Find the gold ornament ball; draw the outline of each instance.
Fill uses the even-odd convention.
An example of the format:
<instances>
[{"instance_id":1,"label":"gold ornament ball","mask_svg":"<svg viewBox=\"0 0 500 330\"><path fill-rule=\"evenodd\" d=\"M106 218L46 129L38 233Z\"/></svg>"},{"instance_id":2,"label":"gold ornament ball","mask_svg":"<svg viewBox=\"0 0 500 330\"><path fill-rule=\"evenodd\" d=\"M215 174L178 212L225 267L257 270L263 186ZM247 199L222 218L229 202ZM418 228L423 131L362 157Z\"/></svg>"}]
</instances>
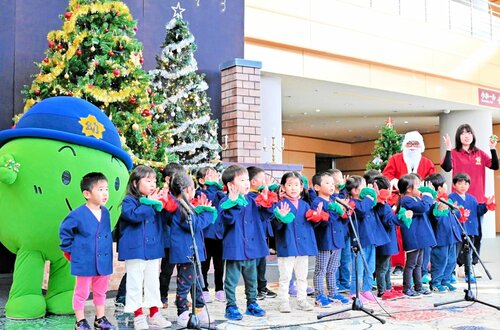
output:
<instances>
[{"instance_id":1,"label":"gold ornament ball","mask_svg":"<svg viewBox=\"0 0 500 330\"><path fill-rule=\"evenodd\" d=\"M95 51L95 47L93 46L90 48L91 52L94 52Z\"/></svg>"},{"instance_id":2,"label":"gold ornament ball","mask_svg":"<svg viewBox=\"0 0 500 330\"><path fill-rule=\"evenodd\" d=\"M139 130L139 125L136 123L135 122L132 126L132 129L135 130Z\"/></svg>"},{"instance_id":3,"label":"gold ornament ball","mask_svg":"<svg viewBox=\"0 0 500 330\"><path fill-rule=\"evenodd\" d=\"M169 143L172 144L174 143L174 139L172 138L170 138Z\"/></svg>"},{"instance_id":4,"label":"gold ornament ball","mask_svg":"<svg viewBox=\"0 0 500 330\"><path fill-rule=\"evenodd\" d=\"M69 75L67 72L64 76L65 79L69 79Z\"/></svg>"}]
</instances>

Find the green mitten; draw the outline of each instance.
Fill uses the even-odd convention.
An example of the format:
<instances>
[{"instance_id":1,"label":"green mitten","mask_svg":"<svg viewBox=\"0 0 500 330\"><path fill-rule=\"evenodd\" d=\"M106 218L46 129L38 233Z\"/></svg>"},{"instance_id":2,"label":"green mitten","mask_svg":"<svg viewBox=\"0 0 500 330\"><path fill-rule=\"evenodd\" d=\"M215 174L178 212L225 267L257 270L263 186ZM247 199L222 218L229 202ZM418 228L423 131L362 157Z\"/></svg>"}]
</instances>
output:
<instances>
[{"instance_id":1,"label":"green mitten","mask_svg":"<svg viewBox=\"0 0 500 330\"><path fill-rule=\"evenodd\" d=\"M208 186L215 186L219 189L222 190L223 188L222 184L220 182L214 181L205 181L205 183L204 184Z\"/></svg>"},{"instance_id":2,"label":"green mitten","mask_svg":"<svg viewBox=\"0 0 500 330\"><path fill-rule=\"evenodd\" d=\"M328 203L327 209L329 210L327 211L331 211L335 212L341 216L343 216L345 212L344 211L340 205L336 202L330 202L332 203Z\"/></svg>"},{"instance_id":3,"label":"green mitten","mask_svg":"<svg viewBox=\"0 0 500 330\"><path fill-rule=\"evenodd\" d=\"M212 224L214 224L218 216L217 211L217 210L215 207L206 205L199 205L195 207L195 212L198 214L205 212L211 212L213 216Z\"/></svg>"},{"instance_id":4,"label":"green mitten","mask_svg":"<svg viewBox=\"0 0 500 330\"><path fill-rule=\"evenodd\" d=\"M427 193L431 194L433 199L436 199L437 197L437 191L429 187L425 186L421 186L417 189L422 193Z\"/></svg>"},{"instance_id":5,"label":"green mitten","mask_svg":"<svg viewBox=\"0 0 500 330\"><path fill-rule=\"evenodd\" d=\"M244 206L248 205L248 203L244 197L244 196L240 194L236 200L227 199L226 201L220 204L220 207L225 210L229 209L236 206Z\"/></svg>"},{"instance_id":6,"label":"green mitten","mask_svg":"<svg viewBox=\"0 0 500 330\"><path fill-rule=\"evenodd\" d=\"M275 208L273 212L276 218L280 221L286 224L290 223L294 220L295 216L292 212L288 212L287 214L283 216L279 211L278 208Z\"/></svg>"},{"instance_id":7,"label":"green mitten","mask_svg":"<svg viewBox=\"0 0 500 330\"><path fill-rule=\"evenodd\" d=\"M403 222L404 225L409 229L411 225L412 221L412 218L408 218L405 213L406 213L407 210L405 208L401 208L398 213L398 219Z\"/></svg>"},{"instance_id":8,"label":"green mitten","mask_svg":"<svg viewBox=\"0 0 500 330\"><path fill-rule=\"evenodd\" d=\"M360 193L360 198L363 199L367 196L371 196L373 201L373 205L374 207L377 203L377 194L375 190L375 189L368 187L363 187Z\"/></svg>"},{"instance_id":9,"label":"green mitten","mask_svg":"<svg viewBox=\"0 0 500 330\"><path fill-rule=\"evenodd\" d=\"M150 199L145 197L141 197L139 200L141 204L145 205L149 205L153 207L157 212L160 212L162 210L163 206L163 204L159 201Z\"/></svg>"}]
</instances>

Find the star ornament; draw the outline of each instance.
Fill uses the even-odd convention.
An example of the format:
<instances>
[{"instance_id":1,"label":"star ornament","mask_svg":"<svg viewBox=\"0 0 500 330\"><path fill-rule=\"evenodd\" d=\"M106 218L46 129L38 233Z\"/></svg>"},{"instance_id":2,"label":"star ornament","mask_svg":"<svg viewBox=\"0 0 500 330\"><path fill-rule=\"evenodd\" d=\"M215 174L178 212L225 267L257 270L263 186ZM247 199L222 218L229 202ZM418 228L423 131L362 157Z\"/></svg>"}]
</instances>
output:
<instances>
[{"instance_id":1,"label":"star ornament","mask_svg":"<svg viewBox=\"0 0 500 330\"><path fill-rule=\"evenodd\" d=\"M390 128L392 128L394 124L394 120L390 117L386 120L385 119L386 126Z\"/></svg>"},{"instance_id":2,"label":"star ornament","mask_svg":"<svg viewBox=\"0 0 500 330\"><path fill-rule=\"evenodd\" d=\"M99 122L95 116L91 115L89 115L89 116L85 118L81 118L79 122L82 127L82 133L83 133L87 136L93 136L98 139L102 139L102 135L105 130L104 126Z\"/></svg>"},{"instance_id":3,"label":"star ornament","mask_svg":"<svg viewBox=\"0 0 500 330\"><path fill-rule=\"evenodd\" d=\"M173 16L174 18L183 19L182 13L186 10L185 9L180 7L180 3L179 1L175 7L171 7L174 12Z\"/></svg>"}]
</instances>

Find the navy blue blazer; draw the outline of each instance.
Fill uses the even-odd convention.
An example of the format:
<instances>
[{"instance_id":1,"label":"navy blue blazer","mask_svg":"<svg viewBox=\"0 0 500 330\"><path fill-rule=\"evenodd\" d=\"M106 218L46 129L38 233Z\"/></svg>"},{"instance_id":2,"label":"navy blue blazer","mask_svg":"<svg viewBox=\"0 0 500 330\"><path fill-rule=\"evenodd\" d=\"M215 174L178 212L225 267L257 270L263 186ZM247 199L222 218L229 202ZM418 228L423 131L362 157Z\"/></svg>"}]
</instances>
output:
<instances>
[{"instance_id":1,"label":"navy blue blazer","mask_svg":"<svg viewBox=\"0 0 500 330\"><path fill-rule=\"evenodd\" d=\"M269 254L263 222L267 223L271 216L271 212L264 208L259 207L253 198L245 196L248 205L243 207L237 205L226 210L222 209L221 204L229 198L226 196L219 205L219 217L224 225L223 250L223 260L250 260L264 257Z\"/></svg>"},{"instance_id":2,"label":"navy blue blazer","mask_svg":"<svg viewBox=\"0 0 500 330\"><path fill-rule=\"evenodd\" d=\"M178 209L172 214L171 229L171 242L169 254L169 262L173 264L178 263L188 263L192 261L188 258L194 255L193 242L188 222L183 217L181 211L181 207L178 203ZM201 262L205 261L206 257L204 242L203 230L211 225L214 214L206 211L199 214L194 214L191 216L194 235L196 242L198 254Z\"/></svg>"},{"instance_id":3,"label":"navy blue blazer","mask_svg":"<svg viewBox=\"0 0 500 330\"><path fill-rule=\"evenodd\" d=\"M286 224L275 218L273 222L275 230L274 231L276 242L277 257L302 256L316 256L318 252L313 225L306 218L306 213L311 207L304 201L299 199L298 210L289 199L285 198L278 203L285 202L290 206L290 212L296 216L291 223Z\"/></svg>"},{"instance_id":4,"label":"navy blue blazer","mask_svg":"<svg viewBox=\"0 0 500 330\"><path fill-rule=\"evenodd\" d=\"M264 227L265 232L267 236L264 237L267 239L267 237L274 237L274 234L273 229L271 223L271 215L265 222L261 222ZM253 199L254 200L259 196L259 192L251 191L246 195L249 197Z\"/></svg>"},{"instance_id":5,"label":"navy blue blazer","mask_svg":"<svg viewBox=\"0 0 500 330\"><path fill-rule=\"evenodd\" d=\"M458 193L454 192L449 195L449 197L453 202L457 202L458 206L462 206L470 211L470 214L467 221L464 223L467 234L476 236L479 235L479 222L481 217L488 211L486 205L483 203L479 204L474 196L467 193L465 196L465 201Z\"/></svg>"},{"instance_id":6,"label":"navy blue blazer","mask_svg":"<svg viewBox=\"0 0 500 330\"><path fill-rule=\"evenodd\" d=\"M389 242L376 248L377 255L382 255L386 256L390 255L394 255L398 253L399 249L396 232L396 226L399 226L400 224L398 217L393 211L390 205L386 203L378 203L375 207L375 214L380 221L383 225L386 233L389 238Z\"/></svg>"},{"instance_id":7,"label":"navy blue blazer","mask_svg":"<svg viewBox=\"0 0 500 330\"><path fill-rule=\"evenodd\" d=\"M154 210L152 206L141 204L138 198L127 194L122 202L122 211L119 220L119 230L118 259L122 261L133 259L150 260L164 258L164 233L166 218L165 211L158 212Z\"/></svg>"},{"instance_id":8,"label":"navy blue blazer","mask_svg":"<svg viewBox=\"0 0 500 330\"><path fill-rule=\"evenodd\" d=\"M207 186L207 189L199 189L196 193L196 197L199 197L201 193L205 194L215 208L218 208L221 199L222 199L227 195L216 186ZM217 218L215 223L210 225L204 229L203 233L205 238L213 239L222 240L224 231L224 226L221 220Z\"/></svg>"},{"instance_id":9,"label":"navy blue blazer","mask_svg":"<svg viewBox=\"0 0 500 330\"><path fill-rule=\"evenodd\" d=\"M461 229L460 229L453 213L454 212L457 217L461 217L458 211L449 210L448 215L436 216L433 214L433 210L439 206L436 202L429 213L429 218L435 235L436 241L436 246L445 246L455 244L461 240Z\"/></svg>"},{"instance_id":10,"label":"navy blue blazer","mask_svg":"<svg viewBox=\"0 0 500 330\"><path fill-rule=\"evenodd\" d=\"M375 214L374 205L374 201L368 197L364 197L362 200L356 199L351 199L355 204L355 217L352 218L357 228L359 237L362 247L371 245L380 246L388 243L390 240L381 221Z\"/></svg>"},{"instance_id":11,"label":"navy blue blazer","mask_svg":"<svg viewBox=\"0 0 500 330\"><path fill-rule=\"evenodd\" d=\"M71 254L71 274L78 276L87 276L110 275L113 271L112 265L113 261L112 246L112 238L109 212L106 207L101 206L102 215L99 222L92 212L86 205L82 205L68 214L61 224L59 234L61 242L60 247L62 251L67 252Z\"/></svg>"},{"instance_id":12,"label":"navy blue blazer","mask_svg":"<svg viewBox=\"0 0 500 330\"><path fill-rule=\"evenodd\" d=\"M431 197L425 195L421 198L408 196L401 197L400 206L405 208L407 210L412 210L413 212L412 222L409 229L404 225L400 226L403 243L403 250L408 251L436 246L436 240L428 216L429 211L434 202Z\"/></svg>"},{"instance_id":13,"label":"navy blue blazer","mask_svg":"<svg viewBox=\"0 0 500 330\"><path fill-rule=\"evenodd\" d=\"M317 209L319 203L322 202L324 211L329 213L329 221L322 221L318 222L314 229L318 250L323 251L341 249L345 247L345 229L346 231L345 222L347 220L342 220L339 214L334 211L327 210L328 204L334 202L332 199L326 200L320 197L316 197L311 204L311 209Z\"/></svg>"}]
</instances>

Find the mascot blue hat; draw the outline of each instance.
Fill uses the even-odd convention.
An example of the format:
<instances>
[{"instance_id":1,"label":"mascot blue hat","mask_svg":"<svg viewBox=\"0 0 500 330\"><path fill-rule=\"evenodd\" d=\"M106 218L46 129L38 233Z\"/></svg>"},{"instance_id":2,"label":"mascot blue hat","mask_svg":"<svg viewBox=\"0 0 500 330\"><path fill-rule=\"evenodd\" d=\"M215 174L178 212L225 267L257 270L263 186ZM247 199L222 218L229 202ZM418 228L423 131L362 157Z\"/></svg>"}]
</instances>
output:
<instances>
[{"instance_id":1,"label":"mascot blue hat","mask_svg":"<svg viewBox=\"0 0 500 330\"><path fill-rule=\"evenodd\" d=\"M103 151L115 156L124 162L128 169L132 169L132 161L130 157L121 147L120 137L116 128L109 118L98 108L92 104L84 100L78 98L65 96L59 96L46 99L38 103L28 110L20 119L15 128L6 130L0 132L0 146L15 138L26 137L33 137L50 139L64 141Z\"/></svg>"}]
</instances>

